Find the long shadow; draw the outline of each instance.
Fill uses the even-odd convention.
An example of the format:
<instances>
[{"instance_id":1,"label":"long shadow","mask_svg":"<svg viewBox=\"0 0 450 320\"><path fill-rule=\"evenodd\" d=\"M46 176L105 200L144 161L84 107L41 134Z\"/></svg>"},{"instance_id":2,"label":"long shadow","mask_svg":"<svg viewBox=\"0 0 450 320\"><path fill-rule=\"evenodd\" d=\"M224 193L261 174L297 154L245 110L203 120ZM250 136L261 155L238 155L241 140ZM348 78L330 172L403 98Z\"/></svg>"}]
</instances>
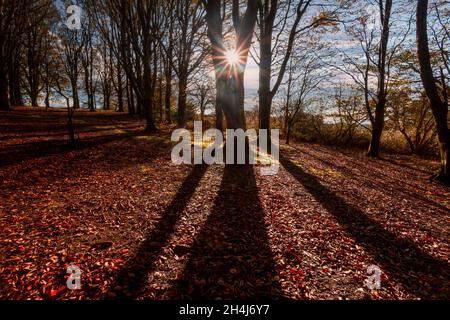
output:
<instances>
[{"instance_id":1,"label":"long shadow","mask_svg":"<svg viewBox=\"0 0 450 320\"><path fill-rule=\"evenodd\" d=\"M252 299L275 298L280 297L280 285L274 278L276 274L275 265L269 244L267 232L264 221L264 214L258 198L258 191L252 167L248 165L226 165L224 171L221 186L212 210L200 232L194 241L190 257L186 265L181 279L175 284L174 288L179 298L190 299Z\"/></svg>"},{"instance_id":2,"label":"long shadow","mask_svg":"<svg viewBox=\"0 0 450 320\"><path fill-rule=\"evenodd\" d=\"M116 282L109 288L114 297L130 299L139 297L147 283L147 275L154 271L155 266L155 262L168 242L175 229L177 223L181 217L181 214L195 191L206 171L208 167L208 165L196 165L185 180L158 222L134 255L119 272L116 277Z\"/></svg>"},{"instance_id":3,"label":"long shadow","mask_svg":"<svg viewBox=\"0 0 450 320\"><path fill-rule=\"evenodd\" d=\"M365 213L328 189L314 176L306 172L286 157L280 154L280 161L284 168L304 186L310 193L329 213L333 215L352 237L371 255L382 270L399 283L409 292L425 299L448 299L450 295L450 269L448 261L440 260L422 251L412 241L405 239L399 239L396 235L385 229L382 225L368 217Z\"/></svg>"},{"instance_id":4,"label":"long shadow","mask_svg":"<svg viewBox=\"0 0 450 320\"><path fill-rule=\"evenodd\" d=\"M78 141L77 146L75 149L68 146L67 139L31 142L12 147L6 148L0 151L0 168L9 165L27 160L36 159L57 154L63 154L75 150L81 150L96 147L108 143L122 140L137 136L141 134L141 132L137 131L119 134L106 135L83 139Z\"/></svg>"},{"instance_id":5,"label":"long shadow","mask_svg":"<svg viewBox=\"0 0 450 320\"><path fill-rule=\"evenodd\" d=\"M381 181L387 181L391 178L388 175L384 174L377 169L376 172L376 178L370 182L374 184L371 187L382 190L390 190L398 194L403 194L421 201L429 205L444 211L448 211L448 208L419 194L418 192L412 192L398 184L386 183ZM361 177L356 176L352 169L348 167L336 164L330 161L320 158L320 157L309 152L304 149L301 149L295 146L290 146L293 148L302 153L307 155L312 158L323 163L331 168L336 168L350 177L350 178L359 181ZM359 166L362 164L353 160L347 159L347 161L351 162L354 168ZM419 187L414 186L402 180L401 183L411 188L419 189ZM349 156L338 150L336 151L348 158ZM391 162L391 160L385 159L379 159L383 161ZM330 155L327 151L325 154ZM401 163L396 165L401 166ZM413 166L409 168L414 169ZM421 187L420 190L424 190ZM322 149L321 152L324 152Z\"/></svg>"},{"instance_id":6,"label":"long shadow","mask_svg":"<svg viewBox=\"0 0 450 320\"><path fill-rule=\"evenodd\" d=\"M42 128L35 128L28 130L18 130L14 131L15 135L7 136L0 136L0 141L6 141L14 139L23 139L38 138L63 137L67 135L67 129L65 125L58 126L60 127L55 126L51 128L46 127ZM110 131L113 129L109 128L104 129L102 128L92 128L92 125L77 125L76 131L76 135L91 133L96 133ZM138 128L136 125L135 128L131 128L134 130ZM119 127L115 129L124 129ZM126 129L131 129L128 126ZM8 131L12 133L12 130ZM1 126L0 131L1 133ZM57 139L54 140L58 141Z\"/></svg>"}]
</instances>

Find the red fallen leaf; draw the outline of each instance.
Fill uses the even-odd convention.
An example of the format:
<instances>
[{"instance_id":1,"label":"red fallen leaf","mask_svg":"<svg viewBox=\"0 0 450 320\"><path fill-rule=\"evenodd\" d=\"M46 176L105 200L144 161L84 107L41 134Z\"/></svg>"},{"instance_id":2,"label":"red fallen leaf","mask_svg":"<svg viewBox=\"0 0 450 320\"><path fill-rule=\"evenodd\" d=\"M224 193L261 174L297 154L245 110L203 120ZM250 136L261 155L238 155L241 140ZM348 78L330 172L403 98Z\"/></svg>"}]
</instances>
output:
<instances>
[{"instance_id":1,"label":"red fallen leaf","mask_svg":"<svg viewBox=\"0 0 450 320\"><path fill-rule=\"evenodd\" d=\"M22 245L19 245L18 249L20 249L18 250L22 252L25 251L26 248Z\"/></svg>"},{"instance_id":2,"label":"red fallen leaf","mask_svg":"<svg viewBox=\"0 0 450 320\"><path fill-rule=\"evenodd\" d=\"M64 291L65 291L66 288L65 287L61 287L58 289L52 289L50 292L50 297L55 297L59 295Z\"/></svg>"},{"instance_id":3,"label":"red fallen leaf","mask_svg":"<svg viewBox=\"0 0 450 320\"><path fill-rule=\"evenodd\" d=\"M329 271L329 268L323 268L322 271L324 273L329 273L330 269Z\"/></svg>"}]
</instances>

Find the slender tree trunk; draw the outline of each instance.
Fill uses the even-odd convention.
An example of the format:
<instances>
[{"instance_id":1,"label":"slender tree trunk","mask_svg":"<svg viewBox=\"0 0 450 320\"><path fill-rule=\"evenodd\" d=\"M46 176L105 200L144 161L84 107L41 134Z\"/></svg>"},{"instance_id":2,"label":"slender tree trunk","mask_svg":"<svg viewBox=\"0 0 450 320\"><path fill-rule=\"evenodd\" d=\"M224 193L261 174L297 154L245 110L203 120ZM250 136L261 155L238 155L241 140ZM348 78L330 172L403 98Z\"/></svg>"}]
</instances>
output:
<instances>
[{"instance_id":1,"label":"slender tree trunk","mask_svg":"<svg viewBox=\"0 0 450 320\"><path fill-rule=\"evenodd\" d=\"M160 73L158 88L158 99L159 117L159 121L162 122L163 120L163 80L162 80L163 78L161 74Z\"/></svg>"},{"instance_id":2,"label":"slender tree trunk","mask_svg":"<svg viewBox=\"0 0 450 320\"><path fill-rule=\"evenodd\" d=\"M169 27L168 46L166 55L165 60L164 68L165 86L164 98L165 116L165 120L168 124L172 123L171 114L171 107L172 85L172 70L171 61L173 60L174 40L173 38L174 22L172 18L170 20ZM171 2L170 9L172 11L175 2Z\"/></svg>"},{"instance_id":3,"label":"slender tree trunk","mask_svg":"<svg viewBox=\"0 0 450 320\"><path fill-rule=\"evenodd\" d=\"M73 107L74 109L78 109L80 106L79 102L78 89L77 82L73 80L71 81L72 91Z\"/></svg>"},{"instance_id":4,"label":"slender tree trunk","mask_svg":"<svg viewBox=\"0 0 450 320\"><path fill-rule=\"evenodd\" d=\"M271 78L272 56L272 44L273 18L271 17L264 19L261 35L260 46L259 84L259 128L270 130L270 117L272 100L271 87Z\"/></svg>"},{"instance_id":5,"label":"slender tree trunk","mask_svg":"<svg viewBox=\"0 0 450 320\"><path fill-rule=\"evenodd\" d=\"M180 75L179 83L178 88L178 120L178 127L182 128L186 126L187 118L186 106L187 92L187 79L183 76Z\"/></svg>"},{"instance_id":6,"label":"slender tree trunk","mask_svg":"<svg viewBox=\"0 0 450 320\"><path fill-rule=\"evenodd\" d=\"M439 143L441 159L441 168L437 179L450 183L450 132L448 126L448 106L440 95L433 72L431 63L431 59L428 41L427 24L427 20L428 0L418 0L417 11L417 37L418 53L421 79L425 90L430 102L431 107L436 125Z\"/></svg>"},{"instance_id":7,"label":"slender tree trunk","mask_svg":"<svg viewBox=\"0 0 450 320\"><path fill-rule=\"evenodd\" d=\"M127 88L126 92L127 96L128 112L130 115L134 115L136 112L134 99L134 95L133 90L130 84L130 82L127 77L126 82L126 88Z\"/></svg>"},{"instance_id":8,"label":"slender tree trunk","mask_svg":"<svg viewBox=\"0 0 450 320\"><path fill-rule=\"evenodd\" d=\"M292 126L290 121L288 121L286 129L286 144L289 145L290 143L290 138L291 134Z\"/></svg>"},{"instance_id":9,"label":"slender tree trunk","mask_svg":"<svg viewBox=\"0 0 450 320\"><path fill-rule=\"evenodd\" d=\"M118 107L118 112L124 112L123 90L123 86L122 75L120 69L118 69L117 82L117 89Z\"/></svg>"},{"instance_id":10,"label":"slender tree trunk","mask_svg":"<svg viewBox=\"0 0 450 320\"><path fill-rule=\"evenodd\" d=\"M143 67L144 87L144 94L142 103L143 103L144 110L146 119L146 127L145 131L151 133L156 131L156 126L154 120L153 108L154 92L152 85L152 77L151 70L150 66L152 61L151 50L151 45L149 37L147 33L144 36L144 48L143 61L144 69Z\"/></svg>"},{"instance_id":11,"label":"slender tree trunk","mask_svg":"<svg viewBox=\"0 0 450 320\"><path fill-rule=\"evenodd\" d=\"M389 39L391 10L392 6L392 0L386 0L384 10L380 13L383 18L381 19L382 25L382 33L378 57L378 83L377 102L375 112L375 117L372 129L371 141L367 155L371 157L379 157L379 155L381 140L384 124L386 100L386 64L387 48Z\"/></svg>"},{"instance_id":12,"label":"slender tree trunk","mask_svg":"<svg viewBox=\"0 0 450 320\"><path fill-rule=\"evenodd\" d=\"M50 101L49 103L50 97L50 89L48 83L46 83L45 86L45 90L46 94L45 99L45 107L47 111L50 107Z\"/></svg>"},{"instance_id":13,"label":"slender tree trunk","mask_svg":"<svg viewBox=\"0 0 450 320\"><path fill-rule=\"evenodd\" d=\"M165 108L165 118L166 122L170 124L172 122L171 117L171 104L172 84L172 74L170 66L166 67L165 80Z\"/></svg>"}]
</instances>

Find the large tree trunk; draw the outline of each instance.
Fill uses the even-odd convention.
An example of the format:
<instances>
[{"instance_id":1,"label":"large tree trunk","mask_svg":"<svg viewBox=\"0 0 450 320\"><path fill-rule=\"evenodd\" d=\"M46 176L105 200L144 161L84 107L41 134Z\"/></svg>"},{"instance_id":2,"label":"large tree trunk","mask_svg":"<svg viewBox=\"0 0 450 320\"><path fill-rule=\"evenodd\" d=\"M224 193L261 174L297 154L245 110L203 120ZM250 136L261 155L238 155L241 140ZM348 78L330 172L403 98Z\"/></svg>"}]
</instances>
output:
<instances>
[{"instance_id":1,"label":"large tree trunk","mask_svg":"<svg viewBox=\"0 0 450 320\"><path fill-rule=\"evenodd\" d=\"M30 94L31 103L32 107L36 107L40 106L38 104L38 94L35 89L34 87Z\"/></svg>"},{"instance_id":2,"label":"large tree trunk","mask_svg":"<svg viewBox=\"0 0 450 320\"><path fill-rule=\"evenodd\" d=\"M23 105L22 98L21 100L20 79L19 58L16 53L8 60L8 65L9 93L10 105Z\"/></svg>"},{"instance_id":3,"label":"large tree trunk","mask_svg":"<svg viewBox=\"0 0 450 320\"><path fill-rule=\"evenodd\" d=\"M8 95L8 84L6 76L6 72L0 72L0 110L9 110L10 108L10 103Z\"/></svg>"},{"instance_id":4,"label":"large tree trunk","mask_svg":"<svg viewBox=\"0 0 450 320\"><path fill-rule=\"evenodd\" d=\"M440 149L441 159L441 168L437 178L446 182L450 182L450 134L448 126L448 106L442 98L441 98L432 69L430 53L428 41L427 24L427 20L428 0L418 0L417 11L417 37L418 53L421 77L424 88L429 99L436 125Z\"/></svg>"},{"instance_id":5,"label":"large tree trunk","mask_svg":"<svg viewBox=\"0 0 450 320\"><path fill-rule=\"evenodd\" d=\"M216 100L218 100L217 106L222 108L229 129L246 129L244 107L244 75L253 33L256 22L258 1L254 0L249 0L246 11L242 19L239 14L239 1L233 0L233 22L236 32L236 48L238 48L239 62L234 66L227 66L227 68L223 68L224 63L223 58L226 48L224 44L222 32L221 1L217 0L209 0L207 6L207 13L206 17L208 26L208 34L212 47L213 60L215 68L217 90L217 95Z\"/></svg>"},{"instance_id":6,"label":"large tree trunk","mask_svg":"<svg viewBox=\"0 0 450 320\"><path fill-rule=\"evenodd\" d=\"M229 77L226 82L225 89L222 94L222 108L224 112L228 130L229 129L246 129L245 115L244 110L244 79L243 74L240 74Z\"/></svg>"}]
</instances>

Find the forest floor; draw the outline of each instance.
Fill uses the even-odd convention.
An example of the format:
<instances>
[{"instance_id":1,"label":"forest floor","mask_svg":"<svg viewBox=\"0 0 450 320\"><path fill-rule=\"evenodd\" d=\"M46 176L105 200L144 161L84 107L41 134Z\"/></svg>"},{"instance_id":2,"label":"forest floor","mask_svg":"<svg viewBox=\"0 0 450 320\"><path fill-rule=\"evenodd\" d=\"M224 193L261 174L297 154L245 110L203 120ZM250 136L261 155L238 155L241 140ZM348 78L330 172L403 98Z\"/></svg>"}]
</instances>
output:
<instances>
[{"instance_id":1,"label":"forest floor","mask_svg":"<svg viewBox=\"0 0 450 320\"><path fill-rule=\"evenodd\" d=\"M381 160L367 159L362 152L342 150L313 144L299 144L281 147L281 168L276 176L261 176L259 166L176 165L171 162L170 132L166 130L149 136L143 133L144 123L136 118L111 112L77 112L74 117L79 146L73 150L66 147L65 113L61 111L40 111L18 108L13 111L0 113L0 299L107 299L124 298L147 299L226 299L237 298L302 299L450 299L450 283L450 189L427 180L437 163L416 157L384 154ZM81 290L68 290L66 268L73 263L81 269ZM380 268L382 288L370 291L365 284L371 264Z\"/></svg>"}]
</instances>

